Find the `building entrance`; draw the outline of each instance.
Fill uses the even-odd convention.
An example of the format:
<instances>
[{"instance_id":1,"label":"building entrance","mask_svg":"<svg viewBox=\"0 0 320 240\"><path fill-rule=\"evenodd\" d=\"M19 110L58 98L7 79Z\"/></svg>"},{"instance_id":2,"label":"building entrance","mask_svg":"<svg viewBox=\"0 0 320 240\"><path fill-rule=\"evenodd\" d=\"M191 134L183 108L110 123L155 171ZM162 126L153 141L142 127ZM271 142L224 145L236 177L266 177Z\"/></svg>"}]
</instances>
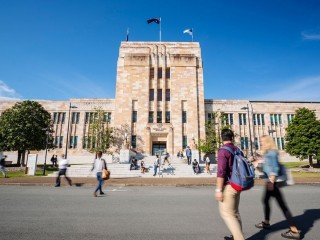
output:
<instances>
[{"instance_id":1,"label":"building entrance","mask_svg":"<svg viewBox=\"0 0 320 240\"><path fill-rule=\"evenodd\" d=\"M161 154L159 153L163 154L166 150L166 142L153 142L152 147L152 155Z\"/></svg>"}]
</instances>

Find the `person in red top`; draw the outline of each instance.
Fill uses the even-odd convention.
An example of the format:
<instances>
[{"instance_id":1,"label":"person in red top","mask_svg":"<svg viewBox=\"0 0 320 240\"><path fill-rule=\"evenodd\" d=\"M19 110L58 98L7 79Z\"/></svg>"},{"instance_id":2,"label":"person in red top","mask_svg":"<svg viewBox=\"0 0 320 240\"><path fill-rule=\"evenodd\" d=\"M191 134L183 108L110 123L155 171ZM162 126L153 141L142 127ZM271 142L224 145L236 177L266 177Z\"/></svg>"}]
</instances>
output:
<instances>
[{"instance_id":1,"label":"person in red top","mask_svg":"<svg viewBox=\"0 0 320 240\"><path fill-rule=\"evenodd\" d=\"M233 235L229 237L225 237L225 240L244 240L242 229L242 225L239 210L240 197L240 193L231 187L229 183L229 178L231 177L234 158L232 154L228 151L224 149L219 149L218 154L217 180L215 192L215 197L218 202L219 200L219 207L220 215L224 221L228 228ZM235 150L238 148L233 144L234 138L234 134L232 130L228 129L223 129L221 132L221 137L223 142L223 146L227 146Z\"/></svg>"}]
</instances>

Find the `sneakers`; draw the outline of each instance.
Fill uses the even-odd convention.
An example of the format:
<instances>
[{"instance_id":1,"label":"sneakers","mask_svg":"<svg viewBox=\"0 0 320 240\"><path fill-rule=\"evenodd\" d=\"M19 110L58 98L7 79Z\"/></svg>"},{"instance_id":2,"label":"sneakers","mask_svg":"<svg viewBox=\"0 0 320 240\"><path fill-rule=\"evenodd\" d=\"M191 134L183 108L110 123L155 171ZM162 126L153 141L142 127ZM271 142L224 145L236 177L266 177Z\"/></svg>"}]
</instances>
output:
<instances>
[{"instance_id":1,"label":"sneakers","mask_svg":"<svg viewBox=\"0 0 320 240\"><path fill-rule=\"evenodd\" d=\"M261 229L270 229L271 228L270 224L268 224L262 221L261 223L255 224L255 227Z\"/></svg>"},{"instance_id":2,"label":"sneakers","mask_svg":"<svg viewBox=\"0 0 320 240\"><path fill-rule=\"evenodd\" d=\"M226 236L225 235L224 240L234 240L233 236L231 235L230 236Z\"/></svg>"},{"instance_id":3,"label":"sneakers","mask_svg":"<svg viewBox=\"0 0 320 240\"><path fill-rule=\"evenodd\" d=\"M297 240L301 239L300 236L300 232L294 232L290 230L289 230L286 232L281 234L281 235L283 238L292 239L297 239Z\"/></svg>"},{"instance_id":4,"label":"sneakers","mask_svg":"<svg viewBox=\"0 0 320 240\"><path fill-rule=\"evenodd\" d=\"M97 193L95 191L93 194L94 197L97 197Z\"/></svg>"},{"instance_id":5,"label":"sneakers","mask_svg":"<svg viewBox=\"0 0 320 240\"><path fill-rule=\"evenodd\" d=\"M104 192L100 192L100 195L104 195L105 193Z\"/></svg>"}]
</instances>

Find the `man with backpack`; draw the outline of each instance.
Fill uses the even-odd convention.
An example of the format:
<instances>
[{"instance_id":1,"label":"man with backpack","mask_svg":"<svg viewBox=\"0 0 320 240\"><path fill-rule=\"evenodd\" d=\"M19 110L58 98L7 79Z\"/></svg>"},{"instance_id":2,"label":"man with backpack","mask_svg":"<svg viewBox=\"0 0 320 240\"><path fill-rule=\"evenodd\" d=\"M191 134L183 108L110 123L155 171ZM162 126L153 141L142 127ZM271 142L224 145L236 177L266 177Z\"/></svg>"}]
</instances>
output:
<instances>
[{"instance_id":1,"label":"man with backpack","mask_svg":"<svg viewBox=\"0 0 320 240\"><path fill-rule=\"evenodd\" d=\"M232 130L228 129L223 129L221 132L221 137L223 142L223 146L219 149L218 154L217 180L215 192L215 197L218 202L219 200L219 207L220 215L231 232L233 236L225 237L225 240L244 240L242 229L242 225L239 211L240 195L240 191L235 190L230 184L230 180L232 175L234 160L234 155L228 150L232 150L235 152L239 150L233 143L234 138L234 134Z\"/></svg>"}]
</instances>

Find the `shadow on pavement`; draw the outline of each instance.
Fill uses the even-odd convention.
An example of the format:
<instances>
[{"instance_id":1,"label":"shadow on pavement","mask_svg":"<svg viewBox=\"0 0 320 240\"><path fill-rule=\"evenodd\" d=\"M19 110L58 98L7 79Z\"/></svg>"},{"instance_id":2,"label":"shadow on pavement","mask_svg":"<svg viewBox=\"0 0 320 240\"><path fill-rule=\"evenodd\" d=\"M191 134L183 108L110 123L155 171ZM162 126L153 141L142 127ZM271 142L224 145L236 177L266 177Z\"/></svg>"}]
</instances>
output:
<instances>
[{"instance_id":1,"label":"shadow on pavement","mask_svg":"<svg viewBox=\"0 0 320 240\"><path fill-rule=\"evenodd\" d=\"M305 238L304 237L310 230L314 225L314 222L320 219L320 209L310 209L305 211L303 214L296 216L293 218L298 227L301 231L301 239ZM249 240L265 240L269 233L271 233L274 231L276 231L284 229L288 229L288 224L286 220L282 221L272 225L270 230L261 230L257 233L246 239Z\"/></svg>"}]
</instances>

